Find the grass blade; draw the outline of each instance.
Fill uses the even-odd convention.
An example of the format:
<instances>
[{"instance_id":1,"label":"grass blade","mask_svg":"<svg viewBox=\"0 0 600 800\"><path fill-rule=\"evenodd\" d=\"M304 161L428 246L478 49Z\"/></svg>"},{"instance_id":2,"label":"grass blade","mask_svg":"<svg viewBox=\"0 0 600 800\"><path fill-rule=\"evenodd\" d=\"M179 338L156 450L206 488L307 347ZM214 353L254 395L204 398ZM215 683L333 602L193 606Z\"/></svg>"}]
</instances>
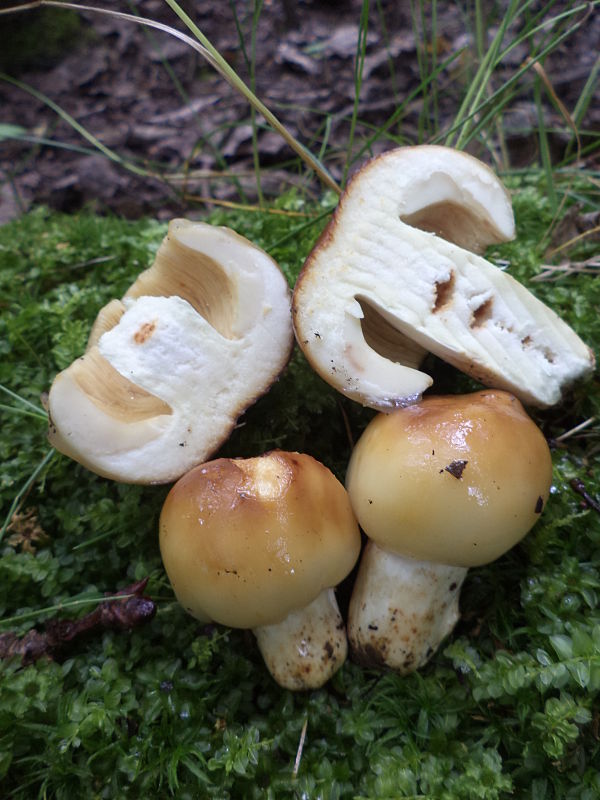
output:
<instances>
[{"instance_id":1,"label":"grass blade","mask_svg":"<svg viewBox=\"0 0 600 800\"><path fill-rule=\"evenodd\" d=\"M51 448L45 455L35 468L29 477L25 482L13 500L0 531L0 543L3 538L14 514L17 510L22 500L42 471L50 462L56 451L54 448Z\"/></svg>"},{"instance_id":2,"label":"grass blade","mask_svg":"<svg viewBox=\"0 0 600 800\"><path fill-rule=\"evenodd\" d=\"M491 78L494 69L498 62L498 54L507 30L513 19L519 4L517 0L512 0L506 12L503 20L486 53L481 62L474 78L470 84L455 119L454 128L460 129L454 145L458 149L464 148L469 130L468 123L472 118L481 104L481 99ZM446 140L447 145L452 146L452 139L450 134Z\"/></svg>"},{"instance_id":3,"label":"grass blade","mask_svg":"<svg viewBox=\"0 0 600 800\"><path fill-rule=\"evenodd\" d=\"M50 98L41 92L17 79L11 77L0 72L0 79L17 87L26 92L53 110L58 116L75 130L105 156L112 161L117 163L129 171L140 176L148 177L152 174L146 169L139 167L123 158L114 151L106 146L68 113ZM67 5L62 3L58 5Z\"/></svg>"},{"instance_id":4,"label":"grass blade","mask_svg":"<svg viewBox=\"0 0 600 800\"><path fill-rule=\"evenodd\" d=\"M464 52L464 48L462 48L451 55L438 65L435 70L406 96L402 104L400 104L386 122L375 131L373 135L366 139L359 152L356 154L355 159L361 158L370 148L373 143L384 135L400 120L406 109L420 94L425 94L428 89L441 73L459 59Z\"/></svg>"},{"instance_id":5,"label":"grass blade","mask_svg":"<svg viewBox=\"0 0 600 800\"><path fill-rule=\"evenodd\" d=\"M545 176L546 190L554 214L557 208L557 198L554 186L552 163L544 117L544 113L541 96L541 80L538 76L534 85L534 97L538 120L538 135L543 172Z\"/></svg>"},{"instance_id":6,"label":"grass blade","mask_svg":"<svg viewBox=\"0 0 600 800\"><path fill-rule=\"evenodd\" d=\"M585 84L576 105L572 115L575 126L579 127L593 97L598 84L598 78L600 71L600 56L598 56Z\"/></svg>"},{"instance_id":7,"label":"grass blade","mask_svg":"<svg viewBox=\"0 0 600 800\"><path fill-rule=\"evenodd\" d=\"M39 413L36 413L25 409L0 403L0 410L12 413L37 419L42 419L47 420L46 416Z\"/></svg>"},{"instance_id":8,"label":"grass blade","mask_svg":"<svg viewBox=\"0 0 600 800\"><path fill-rule=\"evenodd\" d=\"M0 390L23 405L35 416L42 419L47 420L47 414L43 409L14 392L2 384L0 384ZM13 406L9 408L16 410Z\"/></svg>"},{"instance_id":9,"label":"grass blade","mask_svg":"<svg viewBox=\"0 0 600 800\"><path fill-rule=\"evenodd\" d=\"M254 0L254 5L252 17L251 47L250 68L250 89L254 95L256 91L256 44L258 23L263 4L263 0ZM261 207L264 205L264 198L262 193L260 164L258 142L258 130L255 107L251 105L252 144L258 202Z\"/></svg>"},{"instance_id":10,"label":"grass blade","mask_svg":"<svg viewBox=\"0 0 600 800\"><path fill-rule=\"evenodd\" d=\"M66 609L75 608L91 605L96 605L100 603L126 599L136 595L132 594L96 595L86 598L81 598L63 602L15 615L11 617L0 619L0 625L12 625L17 624L34 619L44 614L54 614L59 613Z\"/></svg>"},{"instance_id":11,"label":"grass blade","mask_svg":"<svg viewBox=\"0 0 600 800\"><path fill-rule=\"evenodd\" d=\"M450 129L434 138L433 143L444 142L450 146L453 135L462 127L463 129L459 135L461 139L461 146L464 147L498 116L511 98L507 96L509 89L513 89L520 79L529 71L534 68L534 64L541 61L561 43L581 27L587 18L587 12L584 16L528 58L502 86L490 93L488 97L477 106L472 108L465 117L457 115ZM499 61L503 58L526 39L536 33L545 29L551 22L547 21L515 38L499 55ZM580 4L575 7L564 12L553 19L552 23L567 19L580 12L584 11L589 12L588 4ZM475 124L471 126L467 124L474 120ZM488 114L481 115L486 109Z\"/></svg>"},{"instance_id":12,"label":"grass blade","mask_svg":"<svg viewBox=\"0 0 600 800\"><path fill-rule=\"evenodd\" d=\"M297 140L292 135L279 120L244 83L193 21L178 4L175 0L164 0L194 35L207 55L205 56L232 87L245 97L255 110L259 112L273 129L280 134L285 141L318 176L325 185L339 194L341 189L323 165Z\"/></svg>"},{"instance_id":13,"label":"grass blade","mask_svg":"<svg viewBox=\"0 0 600 800\"><path fill-rule=\"evenodd\" d=\"M363 0L359 25L359 31L354 68L354 95L352 115L351 117L347 148L347 156L345 162L343 179L342 184L345 185L352 160L352 153L356 128L362 83L368 31L369 0Z\"/></svg>"},{"instance_id":14,"label":"grass blade","mask_svg":"<svg viewBox=\"0 0 600 800\"><path fill-rule=\"evenodd\" d=\"M28 142L35 145L41 145L66 150L84 155L95 155L96 151L92 149L44 137L29 134L26 130L22 132L16 132L11 136L8 135L1 138L10 138L21 141Z\"/></svg>"}]
</instances>

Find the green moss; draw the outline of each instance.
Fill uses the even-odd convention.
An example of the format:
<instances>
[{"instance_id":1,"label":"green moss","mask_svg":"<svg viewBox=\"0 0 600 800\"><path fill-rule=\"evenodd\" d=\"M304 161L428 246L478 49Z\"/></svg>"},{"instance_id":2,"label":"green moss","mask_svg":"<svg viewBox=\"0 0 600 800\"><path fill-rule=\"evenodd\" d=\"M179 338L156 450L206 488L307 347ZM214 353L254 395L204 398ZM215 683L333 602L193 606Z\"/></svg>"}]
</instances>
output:
<instances>
[{"instance_id":1,"label":"green moss","mask_svg":"<svg viewBox=\"0 0 600 800\"><path fill-rule=\"evenodd\" d=\"M36 10L2 17L2 47L0 51L0 70L15 76L27 69L43 69L62 57L69 48L74 48L80 40L82 33L80 17L76 12L68 10L59 11L49 8L41 8Z\"/></svg>"},{"instance_id":2,"label":"green moss","mask_svg":"<svg viewBox=\"0 0 600 800\"><path fill-rule=\"evenodd\" d=\"M168 487L130 487L103 480L62 456L54 456L25 496L21 512L32 512L48 537L29 553L5 535L0 562L0 608L4 617L39 611L13 627L23 631L46 618L45 607L115 589L148 574L159 612L152 623L132 634L106 633L78 645L62 663L43 660L23 669L15 661L0 663L0 783L5 797L297 798L534 798L591 800L599 796L598 696L600 688L600 519L569 486L573 476L582 479L591 495L598 497L600 482L598 424L556 446L553 496L540 522L523 543L493 565L470 571L462 595L462 618L452 637L426 668L408 678L370 673L348 662L325 690L295 695L278 688L267 673L250 634L199 625L176 604L159 560L156 519ZM166 228L156 222L57 216L40 209L0 229L0 383L37 406L56 372L81 353L94 314L110 297L120 295L148 263ZM311 451L342 477L350 450L349 433L356 437L371 414L341 398L314 376L298 352L280 381L249 412L222 452L232 455L254 454L275 446ZM572 274L551 283L532 282L545 258L540 242L552 219L543 195L532 182L514 186L519 239L491 253L571 322L592 347L599 347L600 284L590 275ZM44 418L2 410L0 499L3 519L22 485L47 451ZM228 224L270 251L281 262L291 283L325 219L306 227L292 217L240 213L214 215L212 222ZM552 439L600 410L598 386L593 382L576 388L565 406L534 416ZM453 370L431 360L439 384L454 392L473 387ZM326 207L308 208L291 196L281 204L320 215ZM6 395L1 403L19 409L18 400Z\"/></svg>"}]
</instances>

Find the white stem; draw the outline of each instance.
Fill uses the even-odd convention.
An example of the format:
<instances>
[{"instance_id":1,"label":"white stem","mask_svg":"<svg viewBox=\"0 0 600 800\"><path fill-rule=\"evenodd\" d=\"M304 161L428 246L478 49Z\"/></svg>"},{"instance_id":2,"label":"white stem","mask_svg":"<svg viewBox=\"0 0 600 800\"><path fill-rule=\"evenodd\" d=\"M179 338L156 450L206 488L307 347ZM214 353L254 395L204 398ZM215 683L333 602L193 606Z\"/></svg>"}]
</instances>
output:
<instances>
[{"instance_id":1,"label":"white stem","mask_svg":"<svg viewBox=\"0 0 600 800\"><path fill-rule=\"evenodd\" d=\"M287 689L295 690L319 688L327 682L344 663L347 653L347 642L344 624L332 589L326 589L313 601L303 609L291 612L282 622L258 627L253 629L258 645L268 669L278 684Z\"/></svg>"},{"instance_id":2,"label":"white stem","mask_svg":"<svg viewBox=\"0 0 600 800\"><path fill-rule=\"evenodd\" d=\"M366 667L386 667L405 675L424 665L436 650L443 639L451 632L459 617L458 602L460 589L467 572L466 568L413 560L384 551L369 541L364 551L349 606L348 634L354 659Z\"/></svg>"}]
</instances>

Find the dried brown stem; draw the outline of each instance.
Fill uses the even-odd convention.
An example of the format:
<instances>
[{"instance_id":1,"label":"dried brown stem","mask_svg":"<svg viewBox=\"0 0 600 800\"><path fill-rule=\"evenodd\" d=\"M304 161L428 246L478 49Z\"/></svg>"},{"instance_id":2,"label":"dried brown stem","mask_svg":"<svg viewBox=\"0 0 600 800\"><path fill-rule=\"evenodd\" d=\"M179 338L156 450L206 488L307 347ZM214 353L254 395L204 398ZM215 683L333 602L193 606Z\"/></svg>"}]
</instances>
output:
<instances>
[{"instance_id":1,"label":"dried brown stem","mask_svg":"<svg viewBox=\"0 0 600 800\"><path fill-rule=\"evenodd\" d=\"M143 594L148 582L148 577L128 586L116 593L116 597L102 602L92 611L77 620L53 620L48 622L43 632L32 629L22 636L9 632L0 634L0 659L21 656L23 665L31 664L43 656L53 658L55 654L78 637L99 630L129 630L151 620L155 616L156 608L154 602Z\"/></svg>"},{"instance_id":2,"label":"dried brown stem","mask_svg":"<svg viewBox=\"0 0 600 800\"><path fill-rule=\"evenodd\" d=\"M583 498L587 506L600 514L600 503L593 498L587 491L584 483L580 478L575 478L570 481L571 488Z\"/></svg>"}]
</instances>

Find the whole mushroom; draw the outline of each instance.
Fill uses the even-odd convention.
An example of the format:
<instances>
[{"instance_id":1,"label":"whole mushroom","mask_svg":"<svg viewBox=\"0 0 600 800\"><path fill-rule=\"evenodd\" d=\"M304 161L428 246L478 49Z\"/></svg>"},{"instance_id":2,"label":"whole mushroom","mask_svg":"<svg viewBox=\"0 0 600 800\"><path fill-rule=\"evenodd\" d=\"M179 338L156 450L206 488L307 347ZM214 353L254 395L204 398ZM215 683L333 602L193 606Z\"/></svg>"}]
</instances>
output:
<instances>
[{"instance_id":1,"label":"whole mushroom","mask_svg":"<svg viewBox=\"0 0 600 800\"><path fill-rule=\"evenodd\" d=\"M165 500L160 519L160 549L165 568L179 603L195 618L237 628L252 629L268 669L281 686L295 690L321 687L342 665L347 655L346 630L335 599L334 587L349 574L360 553L360 532L344 487L324 465L306 454L273 451L260 457L245 459L217 459L194 468L175 484Z\"/></svg>"},{"instance_id":2,"label":"whole mushroom","mask_svg":"<svg viewBox=\"0 0 600 800\"><path fill-rule=\"evenodd\" d=\"M346 485L356 515L369 540L360 564L349 607L348 636L355 659L365 665L391 668L401 673L408 673L424 665L457 622L459 593L468 568L492 562L518 542L538 520L548 498L552 476L552 458L545 437L514 396L504 391L487 390L465 395L428 397L418 404L374 417L357 443L349 463Z\"/></svg>"}]
</instances>

